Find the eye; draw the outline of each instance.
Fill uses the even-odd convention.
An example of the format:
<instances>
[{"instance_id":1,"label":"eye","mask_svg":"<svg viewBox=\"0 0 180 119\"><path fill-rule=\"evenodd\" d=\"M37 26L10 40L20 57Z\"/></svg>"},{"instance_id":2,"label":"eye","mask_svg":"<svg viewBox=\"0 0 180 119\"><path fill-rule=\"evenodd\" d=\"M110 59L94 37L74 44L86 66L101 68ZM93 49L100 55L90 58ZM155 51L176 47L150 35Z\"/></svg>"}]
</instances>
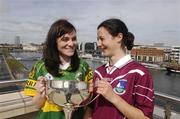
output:
<instances>
[{"instance_id":1,"label":"eye","mask_svg":"<svg viewBox=\"0 0 180 119\"><path fill-rule=\"evenodd\" d=\"M65 42L66 42L70 39L67 37L62 37L62 39L61 40Z\"/></svg>"},{"instance_id":2,"label":"eye","mask_svg":"<svg viewBox=\"0 0 180 119\"><path fill-rule=\"evenodd\" d=\"M78 38L74 37L73 36L72 41L76 41L77 39Z\"/></svg>"},{"instance_id":3,"label":"eye","mask_svg":"<svg viewBox=\"0 0 180 119\"><path fill-rule=\"evenodd\" d=\"M99 37L98 36L97 41L103 41L105 39L103 37Z\"/></svg>"}]
</instances>

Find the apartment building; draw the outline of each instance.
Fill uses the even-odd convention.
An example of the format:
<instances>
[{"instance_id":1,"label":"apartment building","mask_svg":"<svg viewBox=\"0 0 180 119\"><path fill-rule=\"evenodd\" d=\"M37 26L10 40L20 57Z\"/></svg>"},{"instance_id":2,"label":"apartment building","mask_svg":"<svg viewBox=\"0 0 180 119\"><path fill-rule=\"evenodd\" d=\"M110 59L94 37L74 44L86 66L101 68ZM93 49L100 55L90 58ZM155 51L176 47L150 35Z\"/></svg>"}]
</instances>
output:
<instances>
[{"instance_id":1,"label":"apartment building","mask_svg":"<svg viewBox=\"0 0 180 119\"><path fill-rule=\"evenodd\" d=\"M175 61L180 64L180 46L176 46L172 47L171 51L170 56L171 61Z\"/></svg>"}]
</instances>

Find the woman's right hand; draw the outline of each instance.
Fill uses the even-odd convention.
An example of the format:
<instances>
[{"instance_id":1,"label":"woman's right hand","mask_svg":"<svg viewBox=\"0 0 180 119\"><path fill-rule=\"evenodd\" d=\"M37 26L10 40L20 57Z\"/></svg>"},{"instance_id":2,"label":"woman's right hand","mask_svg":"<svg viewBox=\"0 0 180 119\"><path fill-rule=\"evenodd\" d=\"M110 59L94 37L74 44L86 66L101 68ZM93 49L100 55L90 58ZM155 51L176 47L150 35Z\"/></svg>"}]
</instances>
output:
<instances>
[{"instance_id":1,"label":"woman's right hand","mask_svg":"<svg viewBox=\"0 0 180 119\"><path fill-rule=\"evenodd\" d=\"M46 92L47 88L46 90L46 78L42 76L40 76L37 81L35 85L36 86L34 86L37 91L37 92L40 96L44 98L46 95L47 90Z\"/></svg>"},{"instance_id":2,"label":"woman's right hand","mask_svg":"<svg viewBox=\"0 0 180 119\"><path fill-rule=\"evenodd\" d=\"M40 108L44 106L46 99L46 89L47 91L46 86L46 78L42 76L40 76L37 81L34 87L35 88L37 92L35 96L32 98L32 102L34 103L37 108Z\"/></svg>"},{"instance_id":3,"label":"woman's right hand","mask_svg":"<svg viewBox=\"0 0 180 119\"><path fill-rule=\"evenodd\" d=\"M92 93L94 88L94 84L93 83L89 83L89 90L87 90L91 93Z\"/></svg>"}]
</instances>

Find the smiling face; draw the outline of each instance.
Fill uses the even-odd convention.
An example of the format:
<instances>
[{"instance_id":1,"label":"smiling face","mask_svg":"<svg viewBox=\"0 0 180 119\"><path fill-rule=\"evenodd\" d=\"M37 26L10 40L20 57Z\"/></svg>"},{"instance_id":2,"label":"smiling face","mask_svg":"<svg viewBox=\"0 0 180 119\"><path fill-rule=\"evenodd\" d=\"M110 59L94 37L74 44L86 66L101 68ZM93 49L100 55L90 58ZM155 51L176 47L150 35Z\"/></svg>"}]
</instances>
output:
<instances>
[{"instance_id":1,"label":"smiling face","mask_svg":"<svg viewBox=\"0 0 180 119\"><path fill-rule=\"evenodd\" d=\"M113 37L106 29L107 28L101 27L100 27L97 32L97 44L98 46L102 51L104 55L109 57L114 56L117 51L119 51L120 47L120 45L117 39L117 37Z\"/></svg>"},{"instance_id":2,"label":"smiling face","mask_svg":"<svg viewBox=\"0 0 180 119\"><path fill-rule=\"evenodd\" d=\"M58 38L56 42L57 42L57 48L59 52L60 58L60 59L64 58L62 59L70 60L71 56L73 56L77 46L76 32L74 30L70 33L67 33Z\"/></svg>"}]
</instances>

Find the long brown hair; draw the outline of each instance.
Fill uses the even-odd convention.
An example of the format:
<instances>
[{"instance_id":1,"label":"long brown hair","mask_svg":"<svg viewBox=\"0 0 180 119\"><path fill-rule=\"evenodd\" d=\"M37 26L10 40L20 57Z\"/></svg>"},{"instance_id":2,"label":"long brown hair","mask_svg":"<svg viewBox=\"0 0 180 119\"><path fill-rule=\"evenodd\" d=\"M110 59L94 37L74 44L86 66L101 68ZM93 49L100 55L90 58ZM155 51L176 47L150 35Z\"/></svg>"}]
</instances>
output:
<instances>
[{"instance_id":1,"label":"long brown hair","mask_svg":"<svg viewBox=\"0 0 180 119\"><path fill-rule=\"evenodd\" d=\"M59 56L59 54L56 41L57 41L58 38L67 33L71 33L72 31L76 31L75 27L69 22L68 21L63 19L60 19L58 20L52 24L47 35L45 45L43 49L43 60L45 61L45 65L48 72L54 76L60 76L59 71L59 65L61 62ZM71 71L76 71L78 69L80 60L79 59L77 52L77 50L75 50L75 52L73 56L71 58L71 67L72 67Z\"/></svg>"}]
</instances>

